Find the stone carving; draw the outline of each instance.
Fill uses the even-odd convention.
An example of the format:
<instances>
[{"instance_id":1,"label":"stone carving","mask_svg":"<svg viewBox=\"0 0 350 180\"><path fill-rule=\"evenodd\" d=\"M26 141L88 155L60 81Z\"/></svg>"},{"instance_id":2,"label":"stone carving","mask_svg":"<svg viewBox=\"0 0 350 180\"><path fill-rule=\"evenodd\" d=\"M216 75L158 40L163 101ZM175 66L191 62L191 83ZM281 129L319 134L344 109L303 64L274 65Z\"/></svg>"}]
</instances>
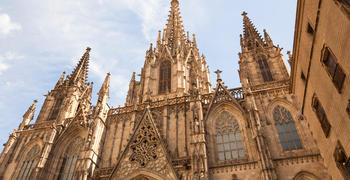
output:
<instances>
[{"instance_id":1,"label":"stone carving","mask_svg":"<svg viewBox=\"0 0 350 180\"><path fill-rule=\"evenodd\" d=\"M143 121L141 123L139 129L133 141L130 146L132 151L132 153L130 157L130 161L134 162L135 161L139 163L142 167L146 166L149 161L154 160L157 158L157 154L156 150L159 145L159 139L157 138L155 129L152 126L148 117Z\"/></svg>"}]
</instances>

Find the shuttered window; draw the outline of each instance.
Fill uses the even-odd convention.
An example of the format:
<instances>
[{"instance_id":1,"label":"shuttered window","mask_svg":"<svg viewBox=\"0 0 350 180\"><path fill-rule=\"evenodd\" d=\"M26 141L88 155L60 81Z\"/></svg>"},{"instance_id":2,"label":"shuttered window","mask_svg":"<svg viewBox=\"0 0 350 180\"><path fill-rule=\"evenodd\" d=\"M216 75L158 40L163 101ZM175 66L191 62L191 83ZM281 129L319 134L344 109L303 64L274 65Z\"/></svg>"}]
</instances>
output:
<instances>
[{"instance_id":1,"label":"shuttered window","mask_svg":"<svg viewBox=\"0 0 350 180\"><path fill-rule=\"evenodd\" d=\"M319 121L323 131L326 137L328 137L330 132L331 126L328 120L323 107L320 103L319 99L314 95L312 101L312 107L315 112L317 117Z\"/></svg>"},{"instance_id":2,"label":"shuttered window","mask_svg":"<svg viewBox=\"0 0 350 180\"><path fill-rule=\"evenodd\" d=\"M329 49L329 48L326 47L324 50L323 60L322 61L325 66L330 77L334 85L338 91L340 93L344 83L344 81L346 76L344 72L338 63L335 57Z\"/></svg>"}]
</instances>

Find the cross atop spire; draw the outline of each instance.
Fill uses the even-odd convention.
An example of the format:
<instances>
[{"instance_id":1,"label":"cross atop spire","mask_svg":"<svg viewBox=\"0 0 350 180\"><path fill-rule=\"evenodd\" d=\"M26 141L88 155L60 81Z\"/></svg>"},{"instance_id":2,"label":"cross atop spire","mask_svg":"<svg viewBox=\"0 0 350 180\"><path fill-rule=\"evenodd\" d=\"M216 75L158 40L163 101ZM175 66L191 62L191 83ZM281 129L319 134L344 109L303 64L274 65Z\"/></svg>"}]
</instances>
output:
<instances>
[{"instance_id":1,"label":"cross atop spire","mask_svg":"<svg viewBox=\"0 0 350 180\"><path fill-rule=\"evenodd\" d=\"M89 54L91 50L91 48L89 47L87 47L86 51L75 68L70 77L70 84L80 84L77 82L80 82L82 84L86 84L87 79L88 67L89 63L89 59L90 55Z\"/></svg>"},{"instance_id":2,"label":"cross atop spire","mask_svg":"<svg viewBox=\"0 0 350 180\"><path fill-rule=\"evenodd\" d=\"M217 81L222 81L221 76L222 71L220 71L219 69L214 72L215 73L217 74Z\"/></svg>"}]
</instances>

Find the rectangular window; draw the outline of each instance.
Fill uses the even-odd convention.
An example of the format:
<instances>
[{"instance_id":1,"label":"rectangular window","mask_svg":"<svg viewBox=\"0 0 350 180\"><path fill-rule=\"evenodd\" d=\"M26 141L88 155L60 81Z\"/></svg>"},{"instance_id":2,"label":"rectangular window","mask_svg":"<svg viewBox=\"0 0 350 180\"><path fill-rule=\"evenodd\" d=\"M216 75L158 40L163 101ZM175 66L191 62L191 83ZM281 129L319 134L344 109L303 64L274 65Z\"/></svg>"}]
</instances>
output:
<instances>
[{"instance_id":1,"label":"rectangular window","mask_svg":"<svg viewBox=\"0 0 350 180\"><path fill-rule=\"evenodd\" d=\"M345 180L346 179L350 179L350 158L347 156L345 151L343 147L339 141L338 141L333 155L337 166L341 172Z\"/></svg>"},{"instance_id":2,"label":"rectangular window","mask_svg":"<svg viewBox=\"0 0 350 180\"><path fill-rule=\"evenodd\" d=\"M316 98L315 94L312 100L312 107L316 114L316 115L318 118L324 133L326 137L328 137L330 132L331 126L328 120L323 107L320 103L317 97Z\"/></svg>"},{"instance_id":3,"label":"rectangular window","mask_svg":"<svg viewBox=\"0 0 350 180\"><path fill-rule=\"evenodd\" d=\"M332 53L329 48L325 47L322 61L323 63L326 67L328 73L333 83L340 93L346 76L344 72L338 63L335 57Z\"/></svg>"}]
</instances>

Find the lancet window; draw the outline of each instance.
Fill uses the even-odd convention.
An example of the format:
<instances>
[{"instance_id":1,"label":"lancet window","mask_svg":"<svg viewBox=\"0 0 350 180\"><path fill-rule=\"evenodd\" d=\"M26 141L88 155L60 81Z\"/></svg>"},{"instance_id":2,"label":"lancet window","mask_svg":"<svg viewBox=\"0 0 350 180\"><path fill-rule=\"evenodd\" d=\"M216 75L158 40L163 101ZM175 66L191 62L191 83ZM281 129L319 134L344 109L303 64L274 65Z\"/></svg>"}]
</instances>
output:
<instances>
[{"instance_id":1,"label":"lancet window","mask_svg":"<svg viewBox=\"0 0 350 180\"><path fill-rule=\"evenodd\" d=\"M217 146L218 158L220 160L227 160L243 158L245 157L245 153L244 150L241 136L241 132L239 131L238 126L236 119L227 112L223 112L219 117L216 122L216 142Z\"/></svg>"},{"instance_id":2,"label":"lancet window","mask_svg":"<svg viewBox=\"0 0 350 180\"><path fill-rule=\"evenodd\" d=\"M62 160L61 166L60 168L58 180L69 180L73 179L73 175L76 165L79 155L79 153L81 149L83 146L83 140L81 137L77 137L68 147L68 148L61 158Z\"/></svg>"},{"instance_id":3,"label":"lancet window","mask_svg":"<svg viewBox=\"0 0 350 180\"><path fill-rule=\"evenodd\" d=\"M284 151L288 151L293 150L302 149L302 147L301 142L294 123L292 117L291 112L284 107L279 105L278 105L274 108L273 112L273 116L277 130L279 135L280 141L282 145Z\"/></svg>"},{"instance_id":4,"label":"lancet window","mask_svg":"<svg viewBox=\"0 0 350 180\"><path fill-rule=\"evenodd\" d=\"M19 180L28 180L33 170L36 166L38 162L40 155L40 149L39 145L34 145L26 155L23 161L22 166L20 170L19 174L17 178Z\"/></svg>"},{"instance_id":5,"label":"lancet window","mask_svg":"<svg viewBox=\"0 0 350 180\"><path fill-rule=\"evenodd\" d=\"M59 111L63 101L63 98L58 98L60 99L57 99L51 111L50 117L49 120L53 120L57 118Z\"/></svg>"},{"instance_id":6,"label":"lancet window","mask_svg":"<svg viewBox=\"0 0 350 180\"><path fill-rule=\"evenodd\" d=\"M159 79L159 94L161 94L165 93L170 92L171 88L171 63L168 61L164 61L160 64Z\"/></svg>"},{"instance_id":7,"label":"lancet window","mask_svg":"<svg viewBox=\"0 0 350 180\"><path fill-rule=\"evenodd\" d=\"M264 82L273 81L272 75L267 61L266 56L262 55L259 55L258 57L258 61L257 61L259 65L260 70L263 78Z\"/></svg>"}]
</instances>

